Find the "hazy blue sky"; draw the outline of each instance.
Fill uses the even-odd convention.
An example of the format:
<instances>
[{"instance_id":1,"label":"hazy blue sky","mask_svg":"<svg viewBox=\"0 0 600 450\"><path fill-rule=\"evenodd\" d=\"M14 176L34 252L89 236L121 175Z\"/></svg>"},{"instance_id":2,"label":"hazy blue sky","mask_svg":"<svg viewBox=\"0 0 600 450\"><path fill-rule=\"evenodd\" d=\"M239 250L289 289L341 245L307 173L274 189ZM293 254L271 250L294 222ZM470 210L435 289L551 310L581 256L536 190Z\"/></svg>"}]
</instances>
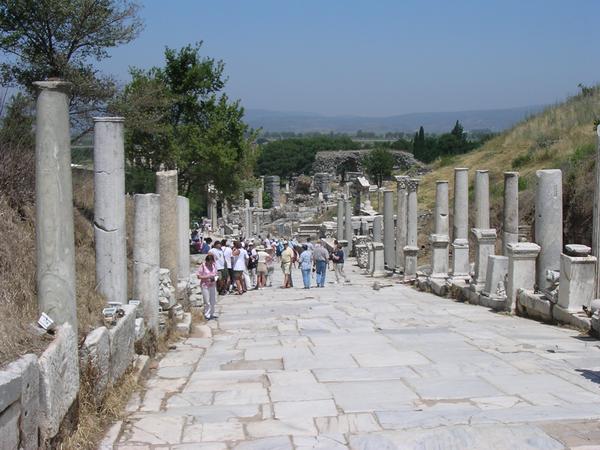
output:
<instances>
[{"instance_id":1,"label":"hazy blue sky","mask_svg":"<svg viewBox=\"0 0 600 450\"><path fill-rule=\"evenodd\" d=\"M590 84L600 81L600 0L379 0L365 1L343 0L171 0L148 0L141 3L145 29L137 40L112 52L112 58L102 63L103 70L114 74L122 81L128 81L127 66L147 67L163 64L164 46L176 48L202 39L205 55L224 60L229 81L226 90L232 97L241 99L244 107L332 114L379 116L413 112L449 111L499 108L551 103L576 92L578 82Z\"/></svg>"}]
</instances>

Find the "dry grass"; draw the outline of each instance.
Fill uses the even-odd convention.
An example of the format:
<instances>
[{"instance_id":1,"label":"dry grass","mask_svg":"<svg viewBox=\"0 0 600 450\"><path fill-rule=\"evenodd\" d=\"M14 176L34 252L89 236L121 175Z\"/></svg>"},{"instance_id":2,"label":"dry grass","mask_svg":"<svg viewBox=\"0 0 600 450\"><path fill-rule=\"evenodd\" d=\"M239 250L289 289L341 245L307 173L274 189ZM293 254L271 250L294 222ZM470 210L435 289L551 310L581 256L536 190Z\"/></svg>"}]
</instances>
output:
<instances>
[{"instance_id":1,"label":"dry grass","mask_svg":"<svg viewBox=\"0 0 600 450\"><path fill-rule=\"evenodd\" d=\"M58 447L65 450L69 449L90 450L96 449L99 442L102 438L107 427L116 421L123 419L125 407L131 395L140 388L133 367L123 375L116 385L110 387L106 396L102 401L98 400L94 394L95 374L89 369L82 373L81 386L79 397L79 422L76 430Z\"/></svg>"},{"instance_id":2,"label":"dry grass","mask_svg":"<svg viewBox=\"0 0 600 450\"><path fill-rule=\"evenodd\" d=\"M600 117L600 88L595 87L590 95L572 97L565 102L548 108L538 115L525 120L511 129L484 144L480 149L467 154L454 157L450 163L440 160L433 164L431 172L423 176L419 189L419 207L430 211L434 206L435 180L450 180L450 198L453 198L453 167L467 167L471 169L471 181L476 169L488 169L490 173L490 198L492 226L500 230L502 217L503 171L516 171L520 172L520 215L522 224L531 224L533 217L533 205L535 182L535 171L540 169L563 168L565 221L565 238L572 242L587 243L591 238L591 209L593 205L593 193L590 189L594 166L593 158L596 139L594 121Z\"/></svg>"}]
</instances>

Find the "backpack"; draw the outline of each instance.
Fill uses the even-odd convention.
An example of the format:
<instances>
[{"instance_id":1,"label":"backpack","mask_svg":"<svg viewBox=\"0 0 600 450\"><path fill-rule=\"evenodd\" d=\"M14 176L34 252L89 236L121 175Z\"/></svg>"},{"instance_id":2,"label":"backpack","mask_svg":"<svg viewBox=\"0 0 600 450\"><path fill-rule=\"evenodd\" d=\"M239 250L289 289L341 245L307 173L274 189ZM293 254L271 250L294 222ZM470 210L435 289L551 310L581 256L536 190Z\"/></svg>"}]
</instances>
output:
<instances>
[{"instance_id":1,"label":"backpack","mask_svg":"<svg viewBox=\"0 0 600 450\"><path fill-rule=\"evenodd\" d=\"M257 256L249 255L248 265L248 269L253 269L257 267L258 262L258 258Z\"/></svg>"}]
</instances>

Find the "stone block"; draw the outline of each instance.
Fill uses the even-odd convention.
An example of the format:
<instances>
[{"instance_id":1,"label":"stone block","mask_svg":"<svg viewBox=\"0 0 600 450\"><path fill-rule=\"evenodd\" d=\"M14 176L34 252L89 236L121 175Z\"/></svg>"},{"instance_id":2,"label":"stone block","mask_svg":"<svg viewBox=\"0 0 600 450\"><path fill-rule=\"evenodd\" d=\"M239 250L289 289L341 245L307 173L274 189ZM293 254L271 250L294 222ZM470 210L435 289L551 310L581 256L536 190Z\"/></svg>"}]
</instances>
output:
<instances>
[{"instance_id":1,"label":"stone block","mask_svg":"<svg viewBox=\"0 0 600 450\"><path fill-rule=\"evenodd\" d=\"M0 450L17 450L19 447L19 440L20 436L19 429L19 418L21 415L20 403L14 403L1 413L0 414Z\"/></svg>"},{"instance_id":2,"label":"stone block","mask_svg":"<svg viewBox=\"0 0 600 450\"><path fill-rule=\"evenodd\" d=\"M541 294L537 294L532 291L520 289L517 292L517 311L521 314L525 315L531 318L547 322L551 322L553 319L553 312L552 312L554 304Z\"/></svg>"},{"instance_id":3,"label":"stone block","mask_svg":"<svg viewBox=\"0 0 600 450\"><path fill-rule=\"evenodd\" d=\"M84 370L89 365L92 369L96 378L94 388L97 398L102 399L107 392L110 376L110 352L109 333L106 327L100 327L95 329L87 335L80 351L80 362L81 366Z\"/></svg>"},{"instance_id":4,"label":"stone block","mask_svg":"<svg viewBox=\"0 0 600 450\"><path fill-rule=\"evenodd\" d=\"M40 379L40 406L39 410L40 416L39 425L41 442L46 442L55 436L65 415L77 397L79 390L79 364L77 342L77 336L70 324L65 324L58 329L54 340L39 358L38 362Z\"/></svg>"},{"instance_id":5,"label":"stone block","mask_svg":"<svg viewBox=\"0 0 600 450\"><path fill-rule=\"evenodd\" d=\"M471 231L475 240L475 251L476 255L475 260L475 270L473 280L473 284L478 286L478 291L484 287L487 276L487 271L488 257L495 254L496 230L494 229L485 229L473 228Z\"/></svg>"},{"instance_id":6,"label":"stone block","mask_svg":"<svg viewBox=\"0 0 600 450\"><path fill-rule=\"evenodd\" d=\"M533 290L535 282L535 269L536 259L540 249L539 245L532 243L509 243L506 247L507 255L509 259L508 278L506 291L507 295L507 310L511 312L515 312L517 301L517 291L520 289L529 290Z\"/></svg>"},{"instance_id":7,"label":"stone block","mask_svg":"<svg viewBox=\"0 0 600 450\"><path fill-rule=\"evenodd\" d=\"M589 307L591 302L594 298L595 282L594 284L597 259L595 256L570 256L566 254L561 254L560 271L560 286L558 298L558 304L564 309L570 312L582 312L582 306ZM569 251L575 251L571 247Z\"/></svg>"},{"instance_id":8,"label":"stone block","mask_svg":"<svg viewBox=\"0 0 600 450\"><path fill-rule=\"evenodd\" d=\"M442 278L435 278L431 277L429 280L429 285L432 292L439 296L446 296L448 293L449 285L446 279Z\"/></svg>"},{"instance_id":9,"label":"stone block","mask_svg":"<svg viewBox=\"0 0 600 450\"><path fill-rule=\"evenodd\" d=\"M373 242L373 264L372 269L371 276L376 277L382 277L386 274L385 270L384 257L384 245L379 242Z\"/></svg>"},{"instance_id":10,"label":"stone block","mask_svg":"<svg viewBox=\"0 0 600 450\"><path fill-rule=\"evenodd\" d=\"M577 312L571 311L562 307L558 304L555 304L552 310L553 319L560 323L567 324L571 325L577 328L587 331L591 330L592 324L592 319L590 318L582 311Z\"/></svg>"},{"instance_id":11,"label":"stone block","mask_svg":"<svg viewBox=\"0 0 600 450\"><path fill-rule=\"evenodd\" d=\"M113 383L120 378L132 362L134 357L135 328L136 310L136 305L122 305L125 312L124 316L120 318L115 326L109 330L110 352L110 382Z\"/></svg>"},{"instance_id":12,"label":"stone block","mask_svg":"<svg viewBox=\"0 0 600 450\"><path fill-rule=\"evenodd\" d=\"M8 365L0 374L0 411L4 411L3 416L15 404L19 404L19 422L17 428L17 435L20 431L20 448L26 450L38 448L38 421L39 399L39 372L36 355L28 354ZM4 437L10 427L5 429L4 426L0 426L0 436ZM12 421L7 419L7 423Z\"/></svg>"},{"instance_id":13,"label":"stone block","mask_svg":"<svg viewBox=\"0 0 600 450\"><path fill-rule=\"evenodd\" d=\"M192 317L191 313L184 313L183 316L182 320L177 323L176 325L177 331L181 334L185 336L189 335L191 331L192 321Z\"/></svg>"}]
</instances>

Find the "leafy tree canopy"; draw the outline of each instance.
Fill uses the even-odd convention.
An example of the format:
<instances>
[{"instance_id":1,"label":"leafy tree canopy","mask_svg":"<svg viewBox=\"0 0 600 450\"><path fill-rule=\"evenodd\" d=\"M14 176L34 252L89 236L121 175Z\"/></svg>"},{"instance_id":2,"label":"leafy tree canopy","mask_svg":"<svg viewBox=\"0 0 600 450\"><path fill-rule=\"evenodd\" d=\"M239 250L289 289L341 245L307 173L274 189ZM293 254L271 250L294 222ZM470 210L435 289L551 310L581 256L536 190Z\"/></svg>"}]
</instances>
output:
<instances>
[{"instance_id":1,"label":"leafy tree canopy","mask_svg":"<svg viewBox=\"0 0 600 450\"><path fill-rule=\"evenodd\" d=\"M362 163L367 173L376 181L377 185L381 187L385 179L391 177L395 161L394 157L388 149L384 148L375 148L366 155Z\"/></svg>"},{"instance_id":2,"label":"leafy tree canopy","mask_svg":"<svg viewBox=\"0 0 600 450\"><path fill-rule=\"evenodd\" d=\"M90 62L107 58L107 49L130 42L141 31L142 23L138 16L139 5L129 0L0 0L0 50L7 58L0 65L0 73L3 84L18 86L32 93L32 82L55 77L72 82L71 111L75 126L80 130L89 129L91 116L102 112L106 102L115 94L115 84L112 78L100 74Z\"/></svg>"},{"instance_id":3,"label":"leafy tree canopy","mask_svg":"<svg viewBox=\"0 0 600 450\"><path fill-rule=\"evenodd\" d=\"M316 153L320 151L353 149L357 146L349 136L329 136L323 135L320 136L284 139L278 141L270 142L262 146L262 150L257 160L257 173L260 175L278 175L282 178L290 179L293 175L308 174L312 172L312 165L315 160Z\"/></svg>"},{"instance_id":4,"label":"leafy tree canopy","mask_svg":"<svg viewBox=\"0 0 600 450\"><path fill-rule=\"evenodd\" d=\"M132 180L130 188L140 191L153 190L154 171L178 168L180 191L191 198L193 207L197 208L208 184L212 184L228 197L238 192L241 180L251 176L254 157L252 142L255 135L243 121L244 110L238 101L231 101L222 90L225 85L223 62L200 56L201 42L177 50L166 48L165 53L165 67L152 67L148 70L131 69L132 79L112 105L112 109L126 118L126 151L128 161L132 167Z\"/></svg>"}]
</instances>

